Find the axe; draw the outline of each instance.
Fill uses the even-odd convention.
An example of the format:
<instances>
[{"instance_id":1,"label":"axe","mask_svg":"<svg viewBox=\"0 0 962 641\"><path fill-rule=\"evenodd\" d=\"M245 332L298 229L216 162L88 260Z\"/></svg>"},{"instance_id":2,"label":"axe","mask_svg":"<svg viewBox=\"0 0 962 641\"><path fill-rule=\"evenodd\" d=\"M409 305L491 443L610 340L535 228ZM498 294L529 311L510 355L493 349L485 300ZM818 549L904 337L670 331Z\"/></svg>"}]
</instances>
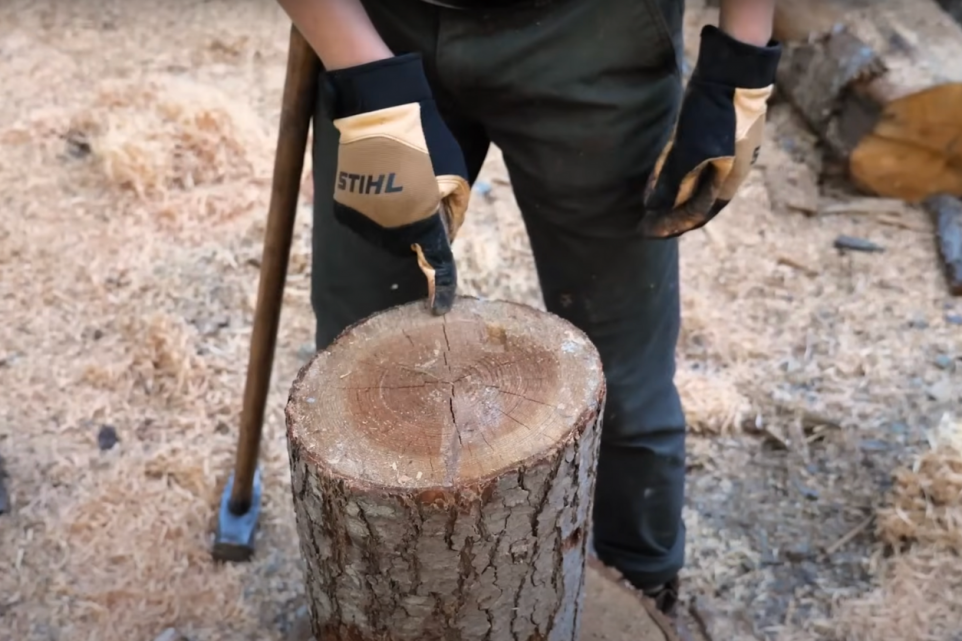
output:
<instances>
[{"instance_id":1,"label":"axe","mask_svg":"<svg viewBox=\"0 0 962 641\"><path fill-rule=\"evenodd\" d=\"M236 562L250 560L254 550L253 541L260 510L262 487L257 463L288 265L308 135L315 106L318 78L321 68L319 58L293 24L290 31L289 48L271 191L251 338L238 441L233 472L221 497L217 527L212 553L215 560Z\"/></svg>"}]
</instances>

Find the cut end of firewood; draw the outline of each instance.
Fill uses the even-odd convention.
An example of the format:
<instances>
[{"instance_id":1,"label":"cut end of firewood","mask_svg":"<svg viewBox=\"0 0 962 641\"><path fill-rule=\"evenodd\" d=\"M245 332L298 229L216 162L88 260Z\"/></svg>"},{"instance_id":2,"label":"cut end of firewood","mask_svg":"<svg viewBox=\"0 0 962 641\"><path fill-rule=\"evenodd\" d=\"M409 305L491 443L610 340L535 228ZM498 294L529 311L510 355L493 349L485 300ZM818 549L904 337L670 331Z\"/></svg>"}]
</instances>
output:
<instances>
[{"instance_id":1,"label":"cut end of firewood","mask_svg":"<svg viewBox=\"0 0 962 641\"><path fill-rule=\"evenodd\" d=\"M592 424L576 415L591 407L596 412L605 389L600 357L586 335L561 318L518 304L461 297L445 317L432 316L420 302L380 312L345 331L337 340L302 369L293 386L286 410L290 445L328 475L340 478L359 488L415 490L479 484L532 458L540 458L577 437L571 426Z\"/></svg>"},{"instance_id":2,"label":"cut end of firewood","mask_svg":"<svg viewBox=\"0 0 962 641\"><path fill-rule=\"evenodd\" d=\"M886 105L873 131L861 141L851 154L850 165L853 180L862 188L882 196L917 203L929 196L940 193L962 194L962 148L959 144L962 132L962 83L946 83L898 99Z\"/></svg>"}]
</instances>

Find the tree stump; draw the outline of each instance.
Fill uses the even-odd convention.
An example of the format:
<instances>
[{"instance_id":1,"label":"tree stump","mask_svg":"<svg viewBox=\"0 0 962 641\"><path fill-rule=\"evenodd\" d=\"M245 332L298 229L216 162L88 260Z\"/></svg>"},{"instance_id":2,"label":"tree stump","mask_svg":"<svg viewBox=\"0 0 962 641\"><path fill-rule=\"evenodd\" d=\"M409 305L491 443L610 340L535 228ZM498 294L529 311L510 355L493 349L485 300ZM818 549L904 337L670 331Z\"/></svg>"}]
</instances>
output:
<instances>
[{"instance_id":1,"label":"tree stump","mask_svg":"<svg viewBox=\"0 0 962 641\"><path fill-rule=\"evenodd\" d=\"M294 504L314 633L318 641L576 641L583 608L586 552L605 387L599 355L586 336L561 318L520 305L461 297L448 315L434 318L420 302L379 313L350 328L299 372L286 409Z\"/></svg>"}]
</instances>

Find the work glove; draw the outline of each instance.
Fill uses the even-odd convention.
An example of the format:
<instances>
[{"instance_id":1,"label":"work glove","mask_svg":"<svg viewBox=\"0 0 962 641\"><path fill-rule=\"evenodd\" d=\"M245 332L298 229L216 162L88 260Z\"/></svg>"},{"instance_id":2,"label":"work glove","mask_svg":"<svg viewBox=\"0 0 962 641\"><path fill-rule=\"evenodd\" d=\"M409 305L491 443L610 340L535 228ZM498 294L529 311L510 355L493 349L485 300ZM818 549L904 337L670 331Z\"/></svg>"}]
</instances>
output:
<instances>
[{"instance_id":1,"label":"work glove","mask_svg":"<svg viewBox=\"0 0 962 641\"><path fill-rule=\"evenodd\" d=\"M416 259L428 282L428 305L434 314L444 314L452 308L457 286L457 275L451 245L464 218L470 195L466 166L460 147L438 113L419 53L412 53L326 73L333 99L332 120L340 135L333 208L337 220L368 241L396 255Z\"/></svg>"},{"instance_id":2,"label":"work glove","mask_svg":"<svg viewBox=\"0 0 962 641\"><path fill-rule=\"evenodd\" d=\"M704 226L728 205L747 176L758 155L763 136L768 100L772 92L781 51L781 45L773 40L764 47L758 47L735 40L715 26L706 26L702 29L698 60L686 89L678 119L670 140L662 151L650 176L644 193L645 209L641 223L641 232L649 238L670 238Z\"/></svg>"}]
</instances>

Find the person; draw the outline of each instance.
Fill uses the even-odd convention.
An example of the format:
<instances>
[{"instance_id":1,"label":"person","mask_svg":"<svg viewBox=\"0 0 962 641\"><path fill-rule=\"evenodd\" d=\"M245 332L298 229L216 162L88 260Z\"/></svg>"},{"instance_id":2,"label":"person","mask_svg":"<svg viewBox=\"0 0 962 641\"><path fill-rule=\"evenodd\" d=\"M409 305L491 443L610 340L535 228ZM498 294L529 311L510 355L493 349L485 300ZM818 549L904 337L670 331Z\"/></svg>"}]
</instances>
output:
<instances>
[{"instance_id":1,"label":"person","mask_svg":"<svg viewBox=\"0 0 962 641\"><path fill-rule=\"evenodd\" d=\"M470 191L492 143L500 147L530 240L546 308L584 330L600 351L608 388L593 512L594 554L655 601L661 611L674 616L684 558L685 418L674 380L680 313L678 236L707 224L729 204L757 156L781 48L772 35L775 0L720 0L720 23L701 30L697 63L683 92L682 60L684 0L279 0L280 5L320 58L323 68L314 127L315 218L313 232L312 296L318 349L324 349L347 326L385 308L424 299L434 314L445 314L456 302L457 270L450 250L468 206Z\"/></svg>"}]
</instances>

